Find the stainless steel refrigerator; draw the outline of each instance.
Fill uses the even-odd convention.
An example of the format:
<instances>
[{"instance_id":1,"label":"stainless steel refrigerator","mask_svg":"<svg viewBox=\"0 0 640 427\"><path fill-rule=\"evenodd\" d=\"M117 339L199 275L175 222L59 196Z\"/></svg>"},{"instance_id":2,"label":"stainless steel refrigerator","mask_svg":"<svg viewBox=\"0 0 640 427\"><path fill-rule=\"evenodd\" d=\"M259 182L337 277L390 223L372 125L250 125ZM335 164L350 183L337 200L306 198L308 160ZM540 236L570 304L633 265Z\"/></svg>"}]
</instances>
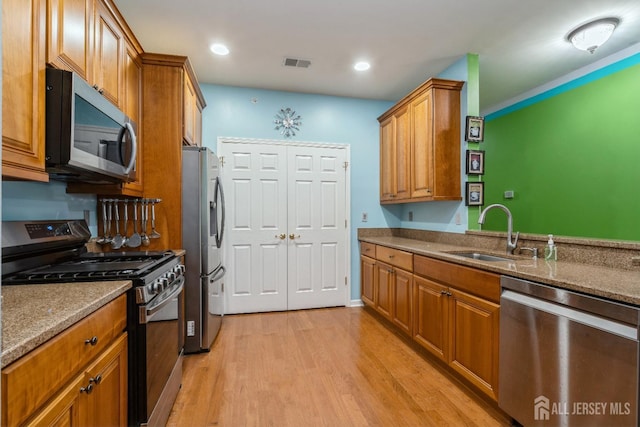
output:
<instances>
[{"instance_id":1,"label":"stainless steel refrigerator","mask_svg":"<svg viewBox=\"0 0 640 427\"><path fill-rule=\"evenodd\" d=\"M222 264L222 242L224 231L224 196L219 177L219 159L210 149L203 147L183 147L182 156L182 233L183 247L186 251L185 262L186 271L185 284L185 316L186 326L185 353L208 351L216 337L221 326L224 312L223 283L225 270Z\"/></svg>"}]
</instances>

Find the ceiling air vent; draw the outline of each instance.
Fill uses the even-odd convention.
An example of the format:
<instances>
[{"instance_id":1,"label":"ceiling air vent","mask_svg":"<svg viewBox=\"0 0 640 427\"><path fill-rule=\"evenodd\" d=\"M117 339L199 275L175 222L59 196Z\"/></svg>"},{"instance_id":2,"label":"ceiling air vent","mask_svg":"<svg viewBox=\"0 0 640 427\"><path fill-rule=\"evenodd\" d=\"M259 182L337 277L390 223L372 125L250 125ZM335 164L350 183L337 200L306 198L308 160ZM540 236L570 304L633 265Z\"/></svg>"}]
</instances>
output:
<instances>
[{"instance_id":1,"label":"ceiling air vent","mask_svg":"<svg viewBox=\"0 0 640 427\"><path fill-rule=\"evenodd\" d=\"M309 60L300 59L292 58L285 58L283 64L284 66L291 67L303 68L307 68L311 65L311 61Z\"/></svg>"}]
</instances>

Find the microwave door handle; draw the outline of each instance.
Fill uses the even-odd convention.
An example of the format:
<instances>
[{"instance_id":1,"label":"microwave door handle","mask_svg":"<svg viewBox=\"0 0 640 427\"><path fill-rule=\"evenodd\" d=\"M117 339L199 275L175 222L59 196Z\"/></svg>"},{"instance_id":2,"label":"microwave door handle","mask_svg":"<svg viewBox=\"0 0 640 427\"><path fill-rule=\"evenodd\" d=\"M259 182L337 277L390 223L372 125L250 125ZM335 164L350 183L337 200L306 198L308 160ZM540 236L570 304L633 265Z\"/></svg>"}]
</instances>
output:
<instances>
[{"instance_id":1,"label":"microwave door handle","mask_svg":"<svg viewBox=\"0 0 640 427\"><path fill-rule=\"evenodd\" d=\"M132 148L131 151L131 157L127 166L125 170L125 174L129 174L135 164L137 153L137 140L134 129L128 121L124 125L130 135Z\"/></svg>"}]
</instances>

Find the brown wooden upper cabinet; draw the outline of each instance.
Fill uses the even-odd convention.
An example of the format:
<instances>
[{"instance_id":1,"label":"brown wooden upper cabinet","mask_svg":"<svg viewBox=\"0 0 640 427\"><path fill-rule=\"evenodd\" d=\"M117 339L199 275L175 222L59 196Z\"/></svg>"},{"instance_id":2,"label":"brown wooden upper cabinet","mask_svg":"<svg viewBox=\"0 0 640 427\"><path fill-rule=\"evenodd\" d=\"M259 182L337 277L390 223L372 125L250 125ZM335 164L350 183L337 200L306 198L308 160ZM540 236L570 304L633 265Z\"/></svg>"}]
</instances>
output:
<instances>
[{"instance_id":1,"label":"brown wooden upper cabinet","mask_svg":"<svg viewBox=\"0 0 640 427\"><path fill-rule=\"evenodd\" d=\"M460 167L460 93L464 82L431 78L401 100L394 106L378 118L380 125L380 202L384 204L445 200L461 200Z\"/></svg>"},{"instance_id":2,"label":"brown wooden upper cabinet","mask_svg":"<svg viewBox=\"0 0 640 427\"><path fill-rule=\"evenodd\" d=\"M49 178L45 170L45 134L44 123L45 101L45 33L42 18L45 13L45 4L38 0L3 0L2 5L2 31L5 36L2 41L2 174L4 179L18 179L47 182Z\"/></svg>"},{"instance_id":3,"label":"brown wooden upper cabinet","mask_svg":"<svg viewBox=\"0 0 640 427\"><path fill-rule=\"evenodd\" d=\"M106 98L121 109L137 124L138 158L135 166L137 179L133 182L95 186L90 184L69 183L66 190L71 193L95 193L105 195L122 195L138 197L143 196L143 154L144 135L142 131L142 65L141 56L143 49L111 0L49 0L48 26L47 61L49 65L75 72L81 75ZM76 28L85 28L84 36Z\"/></svg>"},{"instance_id":4,"label":"brown wooden upper cabinet","mask_svg":"<svg viewBox=\"0 0 640 427\"><path fill-rule=\"evenodd\" d=\"M130 31L128 38L126 23L110 0L47 0L47 51L46 56L48 65L75 72L86 80L109 100L123 110L126 96L124 83L125 75L127 38L132 39Z\"/></svg>"}]
</instances>

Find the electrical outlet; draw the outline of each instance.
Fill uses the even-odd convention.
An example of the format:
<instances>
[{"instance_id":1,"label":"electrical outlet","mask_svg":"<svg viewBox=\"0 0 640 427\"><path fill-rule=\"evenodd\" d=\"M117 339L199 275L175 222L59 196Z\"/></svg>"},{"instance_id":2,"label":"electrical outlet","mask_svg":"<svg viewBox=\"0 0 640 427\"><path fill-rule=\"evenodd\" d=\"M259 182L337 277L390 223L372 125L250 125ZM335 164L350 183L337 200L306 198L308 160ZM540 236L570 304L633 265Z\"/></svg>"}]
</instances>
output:
<instances>
[{"instance_id":1,"label":"electrical outlet","mask_svg":"<svg viewBox=\"0 0 640 427\"><path fill-rule=\"evenodd\" d=\"M414 212L410 211L408 213L408 219L409 221L413 221L413 213Z\"/></svg>"},{"instance_id":2,"label":"electrical outlet","mask_svg":"<svg viewBox=\"0 0 640 427\"><path fill-rule=\"evenodd\" d=\"M455 224L457 225L461 225L461 216L459 212L458 211L455 215Z\"/></svg>"},{"instance_id":3,"label":"electrical outlet","mask_svg":"<svg viewBox=\"0 0 640 427\"><path fill-rule=\"evenodd\" d=\"M368 216L367 212L363 212L362 215L362 222L367 222L368 220Z\"/></svg>"},{"instance_id":4,"label":"electrical outlet","mask_svg":"<svg viewBox=\"0 0 640 427\"><path fill-rule=\"evenodd\" d=\"M513 190L509 190L504 192L504 198L507 199L513 199L514 197L514 192Z\"/></svg>"},{"instance_id":5,"label":"electrical outlet","mask_svg":"<svg viewBox=\"0 0 640 427\"><path fill-rule=\"evenodd\" d=\"M187 321L187 336L195 336L195 322L193 321Z\"/></svg>"}]
</instances>

